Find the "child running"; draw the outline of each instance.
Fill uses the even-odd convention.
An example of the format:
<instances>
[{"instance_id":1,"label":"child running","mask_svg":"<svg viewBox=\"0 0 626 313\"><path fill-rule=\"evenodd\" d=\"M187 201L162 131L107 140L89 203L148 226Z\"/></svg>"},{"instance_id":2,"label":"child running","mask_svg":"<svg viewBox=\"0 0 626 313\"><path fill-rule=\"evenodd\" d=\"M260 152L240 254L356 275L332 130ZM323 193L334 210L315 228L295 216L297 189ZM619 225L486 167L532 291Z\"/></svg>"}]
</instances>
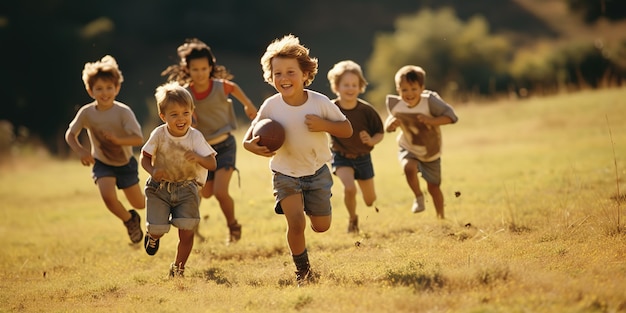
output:
<instances>
[{"instance_id":1,"label":"child running","mask_svg":"<svg viewBox=\"0 0 626 313\"><path fill-rule=\"evenodd\" d=\"M354 180L358 182L365 204L369 207L373 206L376 199L374 183L374 170L370 153L376 144L382 141L384 134L383 123L377 111L368 103L357 96L364 92L368 82L364 78L360 65L350 60L337 62L328 73L328 78L332 91L338 96L333 101L350 122L353 128L353 135L348 138L342 138L331 136L331 149L333 153L332 165L334 174L339 177L344 186L344 202L349 214L348 233L359 233L358 218L356 211L356 202L357 188Z\"/></svg>"},{"instance_id":2,"label":"child running","mask_svg":"<svg viewBox=\"0 0 626 313\"><path fill-rule=\"evenodd\" d=\"M185 266L193 246L194 228L200 221L199 207L200 199L198 188L206 182L207 170L214 170L216 166L215 152L199 131L191 127L194 104L191 94L175 82L171 82L158 87L155 94L159 116L164 123L153 130L148 140L142 148L141 165L150 175L145 188L147 212L147 231L144 241L145 250L150 255L154 255L158 251L160 238L170 230L170 224L178 228L179 241L175 261L170 265L170 277L179 277L184 275Z\"/></svg>"},{"instance_id":3,"label":"child running","mask_svg":"<svg viewBox=\"0 0 626 313\"><path fill-rule=\"evenodd\" d=\"M458 119L452 107L441 99L437 93L425 89L425 72L420 66L408 65L399 69L395 76L395 84L398 95L387 95L386 104L389 115L385 123L385 129L389 132L394 132L398 126L401 130L397 137L399 148L399 158L405 174L407 182L415 197L411 210L414 214L425 210L424 197L419 185L418 172L422 173L422 177L427 183L427 187L435 206L437 217L444 220L444 197L440 188L441 182L441 149L442 143L440 126L452 123L456 123Z\"/></svg>"},{"instance_id":4,"label":"child running","mask_svg":"<svg viewBox=\"0 0 626 313\"><path fill-rule=\"evenodd\" d=\"M269 162L273 175L273 189L276 202L274 210L278 214L284 214L287 224L287 240L296 268L296 280L299 287L318 279L311 269L305 239L306 213L310 220L312 230L316 232L325 232L330 228L332 217L330 197L333 182L331 174L326 164L331 158L327 133L337 137L346 138L352 136L352 128L349 121L333 103L326 96L304 88L311 84L318 71L318 60L309 56L309 49L300 44L299 39L291 34L279 39L274 40L267 48L261 59L264 80L279 92L264 101L246 134L243 143L244 148L258 155L271 157ZM282 147L273 153L266 147L258 145L259 137L252 137L252 131L256 122L266 118L279 122L285 129L286 136Z\"/></svg>"},{"instance_id":5,"label":"child running","mask_svg":"<svg viewBox=\"0 0 626 313\"><path fill-rule=\"evenodd\" d=\"M218 202L225 218L229 232L228 243L233 243L241 240L242 228L235 215L235 203L229 192L230 181L233 173L236 169L236 141L232 133L237 127L237 121L229 94L235 97L243 106L246 116L251 120L256 116L257 110L251 101L237 84L229 80L233 77L224 66L217 64L215 56L209 46L196 38L185 41L177 50L180 62L167 68L161 75L168 75L168 80L174 80L185 86L192 95L195 103L194 120L194 127L201 131L207 141L217 152L217 169L209 171L208 178L201 191L202 197L209 198L214 195ZM197 228L196 233L200 236Z\"/></svg>"},{"instance_id":6,"label":"child running","mask_svg":"<svg viewBox=\"0 0 626 313\"><path fill-rule=\"evenodd\" d=\"M92 176L99 190L101 197L109 211L123 222L132 243L139 243L143 237L139 214L133 209L127 210L118 198L116 189L122 189L131 206L137 209L143 209L145 205L144 197L139 186L138 167L137 161L133 154L133 146L140 146L143 142L143 137L140 125L130 107L115 100L121 89L123 77L116 61L112 56L108 55L93 63L86 63L82 73L82 77L87 93L95 100L81 107L74 118L70 123L65 135L65 140L74 152L78 154L81 162L85 166L93 165ZM91 148L85 147L79 142L78 137L83 129L87 130Z\"/></svg>"}]
</instances>

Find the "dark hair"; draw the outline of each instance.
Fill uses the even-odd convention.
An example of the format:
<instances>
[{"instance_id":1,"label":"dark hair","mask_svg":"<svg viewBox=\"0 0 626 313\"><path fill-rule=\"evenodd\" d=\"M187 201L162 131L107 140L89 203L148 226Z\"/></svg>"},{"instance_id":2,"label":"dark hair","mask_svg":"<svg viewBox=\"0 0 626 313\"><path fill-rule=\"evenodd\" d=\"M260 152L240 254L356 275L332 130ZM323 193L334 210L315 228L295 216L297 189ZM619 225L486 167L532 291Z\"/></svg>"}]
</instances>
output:
<instances>
[{"instance_id":1,"label":"dark hair","mask_svg":"<svg viewBox=\"0 0 626 313\"><path fill-rule=\"evenodd\" d=\"M234 76L228 72L225 66L217 65L215 56L208 45L196 38L192 38L190 39L186 39L184 43L177 48L177 53L179 57L179 63L168 67L161 73L161 76L167 76L167 81L176 81L182 85L186 85L192 81L188 71L188 65L191 60L206 58L208 61L211 68L210 78L232 79Z\"/></svg>"}]
</instances>

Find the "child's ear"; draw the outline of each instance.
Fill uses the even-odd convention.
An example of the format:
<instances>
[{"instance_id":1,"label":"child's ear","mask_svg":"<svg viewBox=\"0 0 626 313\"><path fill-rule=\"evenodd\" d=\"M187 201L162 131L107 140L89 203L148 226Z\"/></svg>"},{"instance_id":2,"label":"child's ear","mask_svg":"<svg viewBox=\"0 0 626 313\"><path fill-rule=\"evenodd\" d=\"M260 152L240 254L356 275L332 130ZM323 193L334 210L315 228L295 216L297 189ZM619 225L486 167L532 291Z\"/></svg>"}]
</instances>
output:
<instances>
[{"instance_id":1,"label":"child's ear","mask_svg":"<svg viewBox=\"0 0 626 313\"><path fill-rule=\"evenodd\" d=\"M159 115L160 119L164 122L166 122L165 115L163 113L159 113Z\"/></svg>"}]
</instances>

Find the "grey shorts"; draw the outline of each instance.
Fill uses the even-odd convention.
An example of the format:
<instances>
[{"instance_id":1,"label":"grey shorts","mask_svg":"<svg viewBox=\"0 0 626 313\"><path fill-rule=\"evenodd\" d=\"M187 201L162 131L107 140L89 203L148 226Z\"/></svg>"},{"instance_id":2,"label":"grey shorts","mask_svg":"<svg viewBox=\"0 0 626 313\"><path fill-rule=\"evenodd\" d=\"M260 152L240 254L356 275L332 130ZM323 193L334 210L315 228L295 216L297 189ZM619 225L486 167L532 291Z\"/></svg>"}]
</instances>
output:
<instances>
[{"instance_id":1,"label":"grey shorts","mask_svg":"<svg viewBox=\"0 0 626 313\"><path fill-rule=\"evenodd\" d=\"M332 208L330 199L332 195L331 190L333 183L332 177L327 165L324 165L312 175L300 177L292 177L277 172L273 172L273 188L276 201L275 210L276 214L284 214L281 207L280 202L287 197L294 194L302 194L304 205L304 210L307 215L316 216L328 216L332 214Z\"/></svg>"},{"instance_id":2,"label":"grey shorts","mask_svg":"<svg viewBox=\"0 0 626 313\"><path fill-rule=\"evenodd\" d=\"M400 160L405 159L415 159L418 163L418 170L422 173L422 177L429 183L433 185L441 185L441 157L435 160L430 162L425 162L420 160L413 154L406 149L400 148L398 156Z\"/></svg>"},{"instance_id":3,"label":"grey shorts","mask_svg":"<svg viewBox=\"0 0 626 313\"><path fill-rule=\"evenodd\" d=\"M135 157L131 157L129 161L126 165L120 166L112 166L104 163L96 159L94 165L92 169L92 177L95 183L101 177L116 177L116 185L118 189L125 189L139 183L138 170L138 163Z\"/></svg>"},{"instance_id":4,"label":"grey shorts","mask_svg":"<svg viewBox=\"0 0 626 313\"><path fill-rule=\"evenodd\" d=\"M150 234L159 235L167 233L172 225L180 229L191 230L199 224L200 218L199 209L200 197L198 191L198 184L194 181L187 181L170 183L166 182L159 183L149 178L145 186L147 230Z\"/></svg>"}]
</instances>

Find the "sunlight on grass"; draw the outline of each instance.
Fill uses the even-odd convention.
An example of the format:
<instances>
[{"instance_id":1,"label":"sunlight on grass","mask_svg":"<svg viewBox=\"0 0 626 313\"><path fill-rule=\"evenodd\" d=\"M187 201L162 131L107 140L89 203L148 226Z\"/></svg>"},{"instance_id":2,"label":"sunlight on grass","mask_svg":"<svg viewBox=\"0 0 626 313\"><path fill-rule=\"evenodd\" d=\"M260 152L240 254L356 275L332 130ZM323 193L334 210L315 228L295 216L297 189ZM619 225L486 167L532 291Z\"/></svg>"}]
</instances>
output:
<instances>
[{"instance_id":1,"label":"sunlight on grass","mask_svg":"<svg viewBox=\"0 0 626 313\"><path fill-rule=\"evenodd\" d=\"M427 211L415 215L409 211L413 200L396 157L395 133L389 134L373 152L378 211L357 199L361 234L347 234L348 214L343 204L342 187L337 179L333 188L333 227L325 234L316 234L307 228L306 235L312 268L322 275L320 283L297 289L293 265L285 239L285 219L274 214L269 161L239 149L238 162L241 175L230 182L238 217L244 228L241 242L226 246L227 225L215 199L202 199L200 232L206 240L196 240L183 280L167 277L178 239L174 228L162 238L158 254L149 257L140 245L130 245L123 225L106 210L90 177L90 170L75 160L25 159L10 167L3 167L0 176L0 196L2 200L0 234L6 243L0 256L0 311L103 312L119 311L192 312L417 312L626 312L626 230L617 213L624 215L624 188L619 195L615 184L623 184L626 173L626 108L623 88L517 101L456 107L460 123L442 127L444 146L442 165L446 220L437 220L430 196L426 196ZM142 184L148 177L141 171Z\"/></svg>"}]
</instances>

